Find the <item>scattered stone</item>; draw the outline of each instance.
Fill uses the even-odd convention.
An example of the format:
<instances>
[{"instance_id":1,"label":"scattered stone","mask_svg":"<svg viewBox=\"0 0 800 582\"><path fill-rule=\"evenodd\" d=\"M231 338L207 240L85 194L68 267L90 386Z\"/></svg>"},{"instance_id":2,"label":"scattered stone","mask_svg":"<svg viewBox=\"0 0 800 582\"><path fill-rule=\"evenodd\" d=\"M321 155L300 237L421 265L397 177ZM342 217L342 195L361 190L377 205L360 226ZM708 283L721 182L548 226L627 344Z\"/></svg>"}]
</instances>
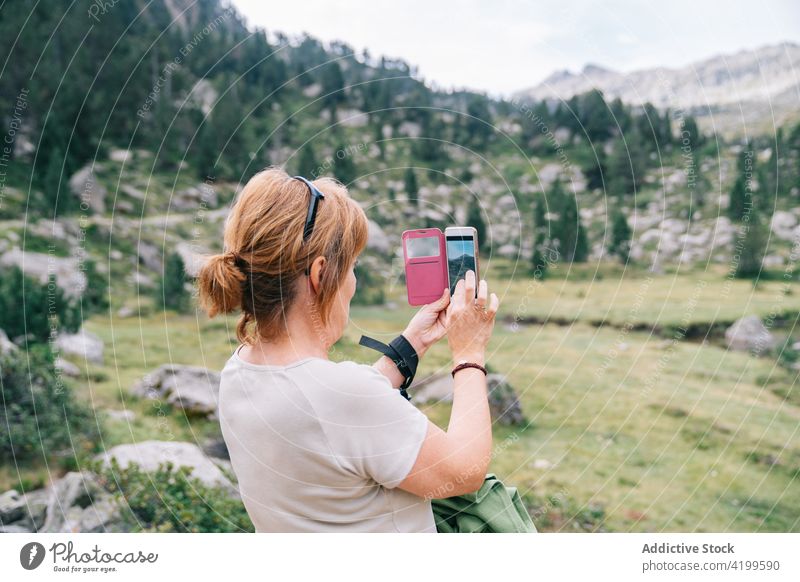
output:
<instances>
[{"instance_id":1,"label":"scattered stone","mask_svg":"<svg viewBox=\"0 0 800 582\"><path fill-rule=\"evenodd\" d=\"M522 411L519 400L514 390L507 381L506 377L500 374L488 374L487 381L489 403L493 421L505 426L525 424L527 421ZM449 374L433 375L414 383L410 388L414 402L420 403L435 402L452 402L453 390L453 377Z\"/></svg>"},{"instance_id":2,"label":"scattered stone","mask_svg":"<svg viewBox=\"0 0 800 582\"><path fill-rule=\"evenodd\" d=\"M218 438L207 443L203 448L204 452L215 459L220 459L229 460L230 457L228 449L224 439Z\"/></svg>"},{"instance_id":3,"label":"scattered stone","mask_svg":"<svg viewBox=\"0 0 800 582\"><path fill-rule=\"evenodd\" d=\"M119 464L120 468L125 468L132 463L136 463L143 471L155 471L161 463L171 462L175 467L187 466L191 468L191 475L209 486L223 488L232 493L237 490L231 482L214 462L196 445L186 442L164 441L145 441L143 442L119 445L98 456L105 465L109 466L111 458L115 458Z\"/></svg>"},{"instance_id":4,"label":"scattered stone","mask_svg":"<svg viewBox=\"0 0 800 582\"><path fill-rule=\"evenodd\" d=\"M216 191L211 185L204 183L200 183L199 185L193 186L174 192L170 202L171 207L176 210L181 212L194 211L216 207L218 202L218 197Z\"/></svg>"},{"instance_id":5,"label":"scattered stone","mask_svg":"<svg viewBox=\"0 0 800 582\"><path fill-rule=\"evenodd\" d=\"M135 420L136 416L135 411L128 409L122 410L105 410L107 417L112 420L130 422Z\"/></svg>"},{"instance_id":6,"label":"scattered stone","mask_svg":"<svg viewBox=\"0 0 800 582\"><path fill-rule=\"evenodd\" d=\"M10 341L7 335L4 330L0 329L0 355L10 354L16 352L18 349L16 345Z\"/></svg>"},{"instance_id":7,"label":"scattered stone","mask_svg":"<svg viewBox=\"0 0 800 582\"><path fill-rule=\"evenodd\" d=\"M739 319L731 326L726 330L725 335L726 343L730 349L738 351L748 351L758 354L762 354L775 346L776 342L773 336L756 315L750 315Z\"/></svg>"},{"instance_id":8,"label":"scattered stone","mask_svg":"<svg viewBox=\"0 0 800 582\"><path fill-rule=\"evenodd\" d=\"M41 531L47 533L65 532L82 533L95 533L109 531L118 531L114 524L120 521L119 507L97 482L95 475L87 472L71 472L52 484L48 491L47 515Z\"/></svg>"},{"instance_id":9,"label":"scattered stone","mask_svg":"<svg viewBox=\"0 0 800 582\"><path fill-rule=\"evenodd\" d=\"M779 238L785 240L792 240L794 235L794 229L797 224L797 219L792 213L784 211L776 210L773 215L771 221L771 231Z\"/></svg>"},{"instance_id":10,"label":"scattered stone","mask_svg":"<svg viewBox=\"0 0 800 582\"><path fill-rule=\"evenodd\" d=\"M59 357L55 359L54 364L56 368L59 372L65 376L73 378L77 378L81 376L81 371L76 365L69 361Z\"/></svg>"},{"instance_id":11,"label":"scattered stone","mask_svg":"<svg viewBox=\"0 0 800 582\"><path fill-rule=\"evenodd\" d=\"M118 317L123 319L132 317L137 314L134 309L128 306L122 306L117 312Z\"/></svg>"},{"instance_id":12,"label":"scattered stone","mask_svg":"<svg viewBox=\"0 0 800 582\"><path fill-rule=\"evenodd\" d=\"M80 268L78 260L72 257L58 257L43 253L38 253L23 251L17 246L0 256L0 265L19 267L24 273L44 284L48 283L50 275L54 275L56 282L63 290L65 295L69 297L79 297L86 288L87 282L86 276Z\"/></svg>"},{"instance_id":13,"label":"scattered stone","mask_svg":"<svg viewBox=\"0 0 800 582\"><path fill-rule=\"evenodd\" d=\"M126 162L130 159L132 154L130 150L126 149L112 149L108 158L112 161L120 163Z\"/></svg>"},{"instance_id":14,"label":"scattered stone","mask_svg":"<svg viewBox=\"0 0 800 582\"><path fill-rule=\"evenodd\" d=\"M164 399L169 404L183 409L187 414L205 416L211 418L216 417L220 380L219 373L200 367L167 364L160 367L146 376L132 388L132 393L140 397L154 399Z\"/></svg>"},{"instance_id":15,"label":"scattered stone","mask_svg":"<svg viewBox=\"0 0 800 582\"><path fill-rule=\"evenodd\" d=\"M547 470L555 466L555 465L546 459L536 459L531 466L535 469Z\"/></svg>"},{"instance_id":16,"label":"scattered stone","mask_svg":"<svg viewBox=\"0 0 800 582\"><path fill-rule=\"evenodd\" d=\"M107 194L107 190L97 181L92 162L77 171L70 179L69 184L70 190L73 195L89 205L89 207L97 213L103 213L105 210L105 198Z\"/></svg>"},{"instance_id":17,"label":"scattered stone","mask_svg":"<svg viewBox=\"0 0 800 582\"><path fill-rule=\"evenodd\" d=\"M25 511L25 504L24 497L19 494L16 490L10 490L0 495L0 524L10 524L23 518Z\"/></svg>"},{"instance_id":18,"label":"scattered stone","mask_svg":"<svg viewBox=\"0 0 800 582\"><path fill-rule=\"evenodd\" d=\"M391 246L389 239L380 226L372 220L368 220L368 225L369 229L368 234L368 248L386 254L390 252Z\"/></svg>"},{"instance_id":19,"label":"scattered stone","mask_svg":"<svg viewBox=\"0 0 800 582\"><path fill-rule=\"evenodd\" d=\"M102 340L96 334L82 330L76 334L61 334L57 337L56 344L60 351L67 355L83 358L89 362L96 364L102 365L104 360L103 355L104 345Z\"/></svg>"},{"instance_id":20,"label":"scattered stone","mask_svg":"<svg viewBox=\"0 0 800 582\"><path fill-rule=\"evenodd\" d=\"M184 241L177 244L175 248L176 252L180 255L184 263L184 268L186 273L189 277L196 278L199 274L200 270L207 259L208 254L206 250L199 248L195 245Z\"/></svg>"}]
</instances>

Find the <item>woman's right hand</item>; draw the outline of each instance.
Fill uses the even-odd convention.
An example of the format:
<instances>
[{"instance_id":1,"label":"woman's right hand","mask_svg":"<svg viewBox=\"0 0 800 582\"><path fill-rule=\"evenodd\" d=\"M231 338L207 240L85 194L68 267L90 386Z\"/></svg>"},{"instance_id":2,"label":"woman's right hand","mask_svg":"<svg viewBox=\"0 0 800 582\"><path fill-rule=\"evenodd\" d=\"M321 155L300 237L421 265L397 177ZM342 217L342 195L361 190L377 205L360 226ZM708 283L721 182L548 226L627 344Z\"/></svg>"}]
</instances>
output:
<instances>
[{"instance_id":1,"label":"woman's right hand","mask_svg":"<svg viewBox=\"0 0 800 582\"><path fill-rule=\"evenodd\" d=\"M458 281L446 312L448 343L455 362L472 362L485 365L485 351L493 330L496 315L500 301L494 292L488 297L488 283L482 279L478 286L477 298L475 298L476 279L474 271L468 270L464 278Z\"/></svg>"}]
</instances>

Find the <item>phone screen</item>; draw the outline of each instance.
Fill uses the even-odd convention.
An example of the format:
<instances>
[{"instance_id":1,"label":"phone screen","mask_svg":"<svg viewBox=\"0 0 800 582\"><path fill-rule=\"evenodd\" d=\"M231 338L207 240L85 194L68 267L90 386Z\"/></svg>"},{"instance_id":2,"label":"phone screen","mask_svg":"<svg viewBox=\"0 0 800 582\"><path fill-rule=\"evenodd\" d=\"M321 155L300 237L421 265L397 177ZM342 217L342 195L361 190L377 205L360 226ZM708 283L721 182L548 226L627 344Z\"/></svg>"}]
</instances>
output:
<instances>
[{"instance_id":1,"label":"phone screen","mask_svg":"<svg viewBox=\"0 0 800 582\"><path fill-rule=\"evenodd\" d=\"M438 257L440 253L439 244L440 246L439 238L432 236L427 237L420 237L408 238L406 244L406 249L408 258L434 257Z\"/></svg>"},{"instance_id":2,"label":"phone screen","mask_svg":"<svg viewBox=\"0 0 800 582\"><path fill-rule=\"evenodd\" d=\"M468 270L476 271L474 238L471 236L448 236L446 239L446 246L448 262L448 270L451 296L454 291L457 283L459 279L463 279Z\"/></svg>"}]
</instances>

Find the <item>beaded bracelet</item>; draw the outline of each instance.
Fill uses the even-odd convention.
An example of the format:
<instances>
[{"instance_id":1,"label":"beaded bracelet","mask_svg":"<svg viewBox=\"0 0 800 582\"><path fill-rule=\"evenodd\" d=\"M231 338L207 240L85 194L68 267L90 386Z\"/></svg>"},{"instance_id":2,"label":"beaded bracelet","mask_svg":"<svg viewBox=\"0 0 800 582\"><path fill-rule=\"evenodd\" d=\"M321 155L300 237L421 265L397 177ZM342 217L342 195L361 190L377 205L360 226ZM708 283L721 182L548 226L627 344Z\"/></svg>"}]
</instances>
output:
<instances>
[{"instance_id":1,"label":"beaded bracelet","mask_svg":"<svg viewBox=\"0 0 800 582\"><path fill-rule=\"evenodd\" d=\"M488 375L486 368L476 363L466 362L467 363L462 363L458 365L452 370L451 374L454 378L455 373L462 369L469 368L475 368L480 370L486 375Z\"/></svg>"}]
</instances>

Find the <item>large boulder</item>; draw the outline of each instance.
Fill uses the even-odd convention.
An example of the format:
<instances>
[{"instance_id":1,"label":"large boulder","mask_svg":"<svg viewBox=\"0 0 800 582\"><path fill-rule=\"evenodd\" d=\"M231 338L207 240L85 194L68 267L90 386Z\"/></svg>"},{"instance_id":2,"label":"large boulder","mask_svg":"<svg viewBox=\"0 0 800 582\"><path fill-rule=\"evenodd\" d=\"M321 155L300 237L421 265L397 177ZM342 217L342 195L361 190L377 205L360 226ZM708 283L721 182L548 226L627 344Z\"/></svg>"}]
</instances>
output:
<instances>
[{"instance_id":1,"label":"large boulder","mask_svg":"<svg viewBox=\"0 0 800 582\"><path fill-rule=\"evenodd\" d=\"M23 251L17 246L0 256L0 265L7 266L17 266L27 275L37 280L43 284L47 284L50 276L54 274L56 282L67 297L78 297L86 290L87 279L76 258L70 257L58 257L47 254Z\"/></svg>"},{"instance_id":2,"label":"large boulder","mask_svg":"<svg viewBox=\"0 0 800 582\"><path fill-rule=\"evenodd\" d=\"M527 422L515 391L504 375L492 373L487 378L488 395L490 410L493 422L503 425L521 425ZM410 388L414 403L444 402L452 402L453 394L453 377L449 374L435 374L412 384Z\"/></svg>"},{"instance_id":3,"label":"large boulder","mask_svg":"<svg viewBox=\"0 0 800 582\"><path fill-rule=\"evenodd\" d=\"M385 254L391 252L391 244L387 236L379 224L372 220L368 220L368 248Z\"/></svg>"},{"instance_id":4,"label":"large boulder","mask_svg":"<svg viewBox=\"0 0 800 582\"><path fill-rule=\"evenodd\" d=\"M87 472L71 472L52 484L48 491L47 515L43 526L40 531L46 533L68 532L75 533L95 533L111 531L120 531L121 516L119 504L98 483L95 475Z\"/></svg>"},{"instance_id":5,"label":"large boulder","mask_svg":"<svg viewBox=\"0 0 800 582\"><path fill-rule=\"evenodd\" d=\"M730 349L738 351L748 351L757 354L765 353L775 347L776 341L774 337L764 325L758 316L754 315L750 315L739 319L725 331L725 337L727 345Z\"/></svg>"},{"instance_id":6,"label":"large boulder","mask_svg":"<svg viewBox=\"0 0 800 582\"><path fill-rule=\"evenodd\" d=\"M181 408L189 415L197 415L212 418L216 417L220 383L220 374L206 368L180 365L167 364L160 367L146 376L132 387L132 391L135 395L143 398L158 399L164 400L171 405Z\"/></svg>"},{"instance_id":7,"label":"large boulder","mask_svg":"<svg viewBox=\"0 0 800 582\"><path fill-rule=\"evenodd\" d=\"M17 351L17 347L14 343L10 341L7 335L4 330L0 329L0 356L13 353Z\"/></svg>"},{"instance_id":8,"label":"large boulder","mask_svg":"<svg viewBox=\"0 0 800 582\"><path fill-rule=\"evenodd\" d=\"M78 334L60 334L56 341L56 345L62 354L79 357L92 363L102 365L104 360L103 355L104 345L102 340L96 335L82 329Z\"/></svg>"},{"instance_id":9,"label":"large boulder","mask_svg":"<svg viewBox=\"0 0 800 582\"><path fill-rule=\"evenodd\" d=\"M92 162L79 170L69 179L69 187L72 194L80 200L82 205L86 205L96 212L102 214L105 210L105 199L108 193L106 189L97 181Z\"/></svg>"},{"instance_id":10,"label":"large boulder","mask_svg":"<svg viewBox=\"0 0 800 582\"><path fill-rule=\"evenodd\" d=\"M222 488L235 495L237 493L236 488L215 463L196 445L186 442L164 441L143 441L143 442L119 445L110 449L97 457L107 466L110 465L111 459L115 458L122 469L135 462L143 471L154 471L163 463L170 462L176 467L186 466L191 468L191 475L209 486Z\"/></svg>"}]
</instances>

